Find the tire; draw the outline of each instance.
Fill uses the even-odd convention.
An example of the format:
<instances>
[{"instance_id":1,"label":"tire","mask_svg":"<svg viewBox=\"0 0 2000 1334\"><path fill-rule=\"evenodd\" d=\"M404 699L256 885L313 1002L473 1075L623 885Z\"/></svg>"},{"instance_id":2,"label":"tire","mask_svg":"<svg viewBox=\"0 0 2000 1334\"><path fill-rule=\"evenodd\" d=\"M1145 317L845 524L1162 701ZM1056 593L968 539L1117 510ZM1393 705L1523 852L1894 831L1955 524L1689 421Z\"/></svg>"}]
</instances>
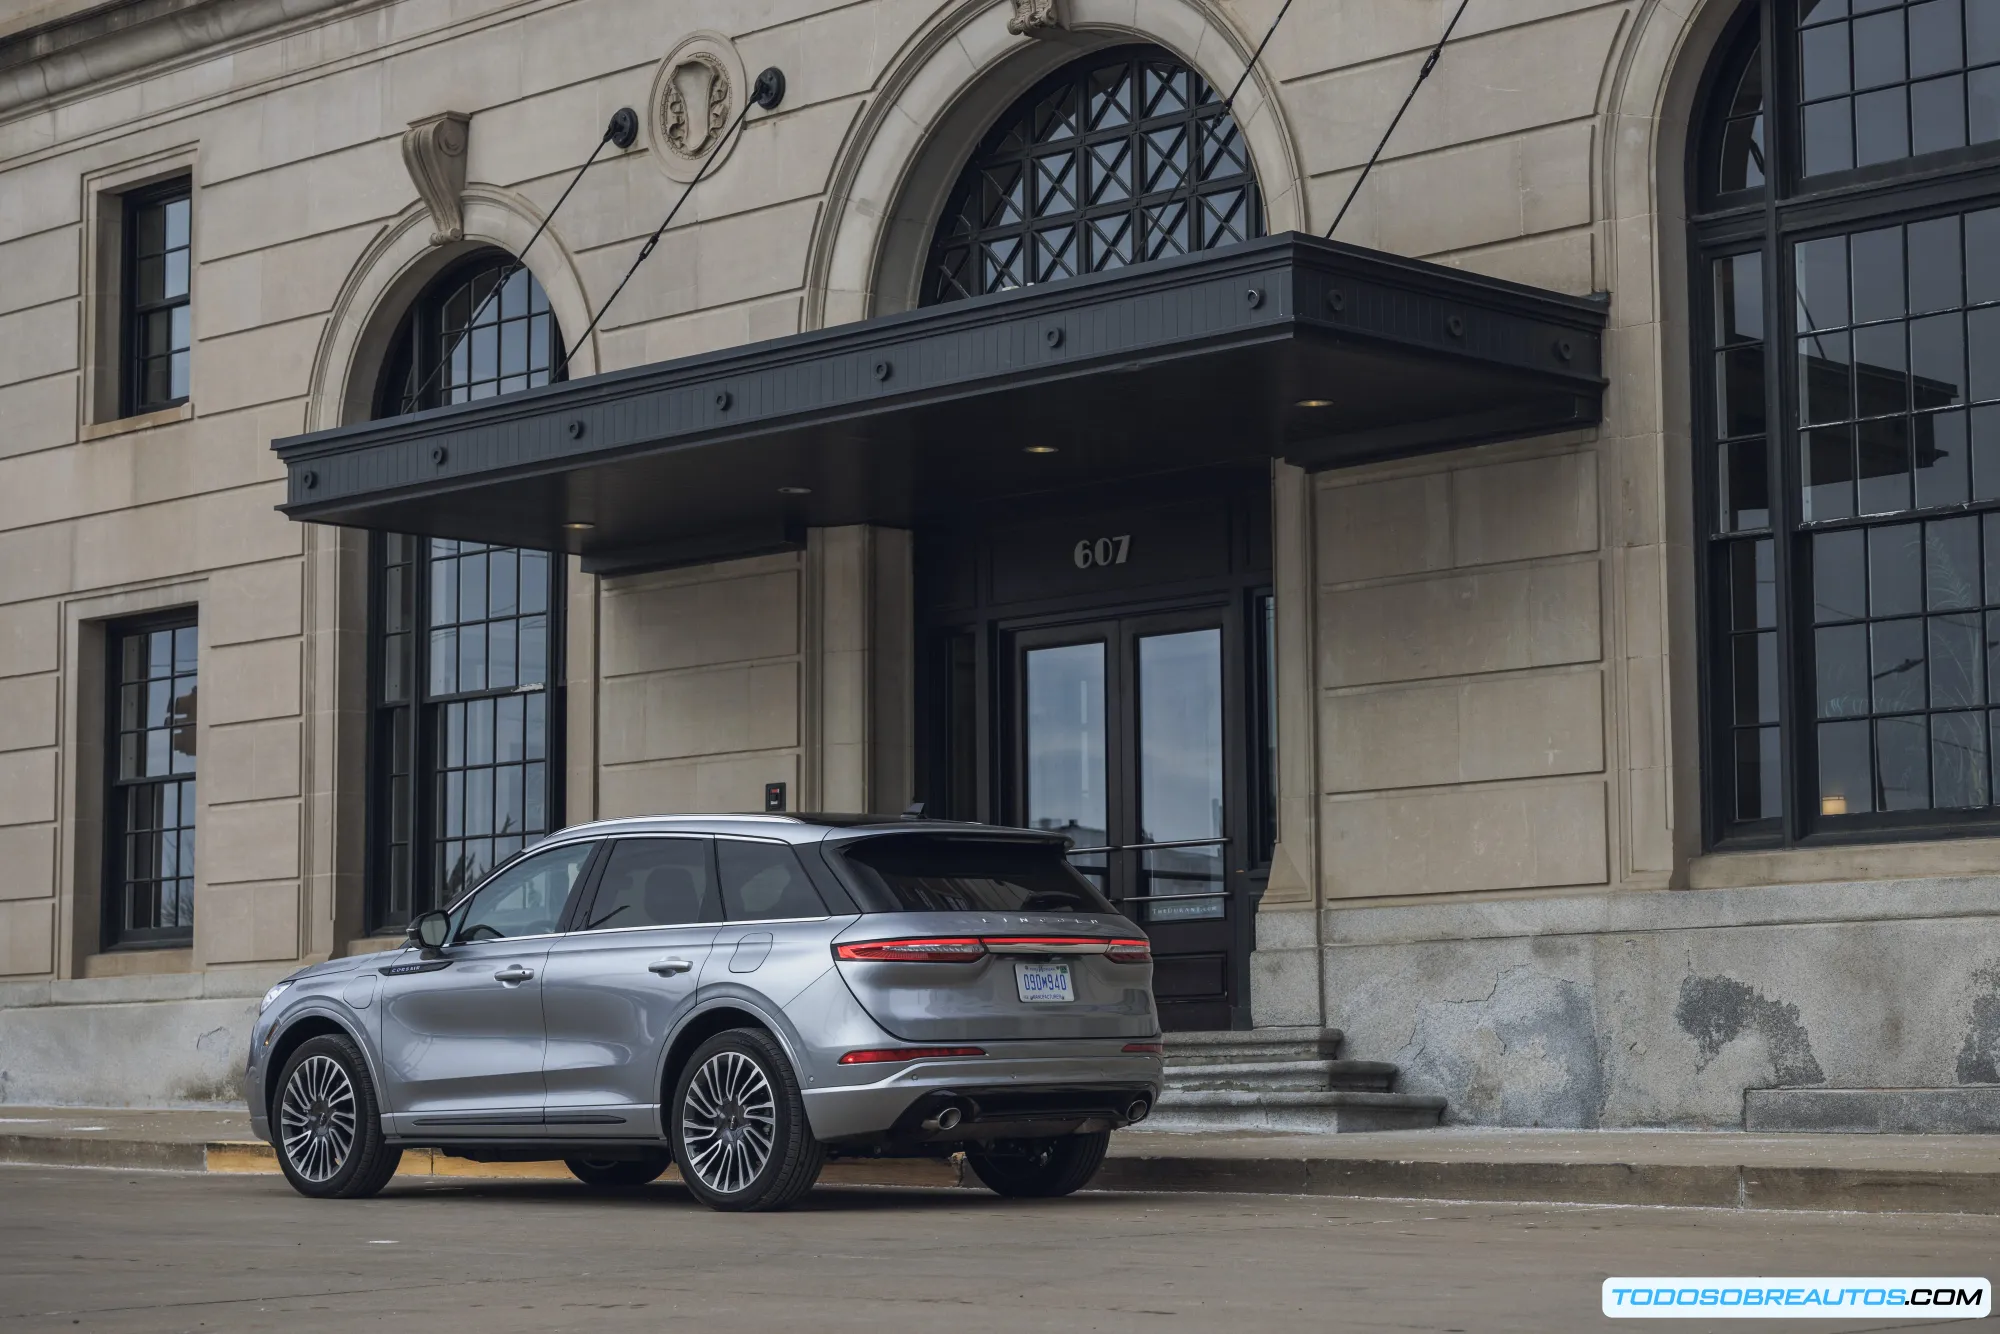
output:
<instances>
[{"instance_id":1,"label":"tire","mask_svg":"<svg viewBox=\"0 0 2000 1334\"><path fill-rule=\"evenodd\" d=\"M983 1183L1000 1196L1020 1198L1054 1198L1068 1195L1086 1186L1102 1166L1111 1137L1108 1131L1014 1142L1015 1153L967 1151L967 1163Z\"/></svg>"},{"instance_id":2,"label":"tire","mask_svg":"<svg viewBox=\"0 0 2000 1334\"><path fill-rule=\"evenodd\" d=\"M701 1202L718 1211L767 1211L787 1208L813 1188L824 1162L824 1151L808 1125L799 1083L780 1045L767 1031L746 1028L724 1031L702 1044L688 1061L677 1080L672 1106L671 1145L685 1185Z\"/></svg>"},{"instance_id":3,"label":"tire","mask_svg":"<svg viewBox=\"0 0 2000 1334\"><path fill-rule=\"evenodd\" d=\"M564 1159L566 1167L583 1184L596 1188L627 1188L647 1185L663 1174L669 1164L665 1157L648 1160L602 1160L579 1158Z\"/></svg>"},{"instance_id":4,"label":"tire","mask_svg":"<svg viewBox=\"0 0 2000 1334\"><path fill-rule=\"evenodd\" d=\"M355 1044L345 1036L326 1034L307 1039L289 1056L278 1082L270 1116L274 1145L284 1175L296 1191L311 1198L367 1198L379 1193L394 1175L402 1157L402 1149L388 1145L382 1133L379 1101L367 1066Z\"/></svg>"}]
</instances>

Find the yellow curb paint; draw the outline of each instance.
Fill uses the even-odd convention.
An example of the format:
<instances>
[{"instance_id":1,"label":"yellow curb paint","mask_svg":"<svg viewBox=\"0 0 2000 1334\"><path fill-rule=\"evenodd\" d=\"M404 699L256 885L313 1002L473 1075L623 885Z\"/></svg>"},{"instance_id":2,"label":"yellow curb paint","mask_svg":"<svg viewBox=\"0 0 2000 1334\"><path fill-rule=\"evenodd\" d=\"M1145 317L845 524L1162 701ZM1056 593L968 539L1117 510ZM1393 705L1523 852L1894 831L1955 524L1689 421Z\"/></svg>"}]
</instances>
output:
<instances>
[{"instance_id":1,"label":"yellow curb paint","mask_svg":"<svg viewBox=\"0 0 2000 1334\"><path fill-rule=\"evenodd\" d=\"M273 1148L260 1142L221 1142L205 1145L206 1171L218 1173L278 1173L280 1169Z\"/></svg>"}]
</instances>

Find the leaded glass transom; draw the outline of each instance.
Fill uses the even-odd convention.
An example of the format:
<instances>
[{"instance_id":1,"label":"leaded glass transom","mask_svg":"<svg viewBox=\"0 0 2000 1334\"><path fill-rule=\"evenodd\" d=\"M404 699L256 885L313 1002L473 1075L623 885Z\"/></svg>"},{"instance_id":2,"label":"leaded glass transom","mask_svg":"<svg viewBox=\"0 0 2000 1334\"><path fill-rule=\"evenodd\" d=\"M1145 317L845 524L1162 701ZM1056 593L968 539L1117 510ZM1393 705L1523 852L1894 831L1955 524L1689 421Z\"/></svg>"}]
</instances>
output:
<instances>
[{"instance_id":1,"label":"leaded glass transom","mask_svg":"<svg viewBox=\"0 0 2000 1334\"><path fill-rule=\"evenodd\" d=\"M1099 52L1060 70L1016 103L981 143L953 191L933 239L923 293L924 304L934 304L1225 245L1262 235L1263 221L1254 170L1241 131L1215 90L1177 58L1154 46Z\"/></svg>"}]
</instances>

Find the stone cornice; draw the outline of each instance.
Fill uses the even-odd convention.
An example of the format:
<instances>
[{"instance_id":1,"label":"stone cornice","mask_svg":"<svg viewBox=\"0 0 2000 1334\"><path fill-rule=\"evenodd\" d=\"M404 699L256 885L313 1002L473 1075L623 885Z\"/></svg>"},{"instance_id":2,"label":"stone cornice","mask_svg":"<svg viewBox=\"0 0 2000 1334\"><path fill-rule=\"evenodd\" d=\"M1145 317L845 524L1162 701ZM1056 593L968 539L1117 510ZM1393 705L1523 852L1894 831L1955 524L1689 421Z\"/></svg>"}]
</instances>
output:
<instances>
[{"instance_id":1,"label":"stone cornice","mask_svg":"<svg viewBox=\"0 0 2000 1334\"><path fill-rule=\"evenodd\" d=\"M171 63L198 51L333 10L364 7L380 0L114 0L0 38L0 114L138 71Z\"/></svg>"}]
</instances>

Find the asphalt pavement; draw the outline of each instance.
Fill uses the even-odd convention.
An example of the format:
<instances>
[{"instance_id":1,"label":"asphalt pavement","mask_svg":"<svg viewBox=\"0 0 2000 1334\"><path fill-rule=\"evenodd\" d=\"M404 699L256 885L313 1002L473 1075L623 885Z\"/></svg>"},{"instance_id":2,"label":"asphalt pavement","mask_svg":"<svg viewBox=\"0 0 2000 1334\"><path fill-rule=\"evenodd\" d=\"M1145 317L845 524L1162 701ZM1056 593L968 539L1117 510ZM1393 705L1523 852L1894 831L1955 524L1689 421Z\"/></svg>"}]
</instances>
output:
<instances>
[{"instance_id":1,"label":"asphalt pavement","mask_svg":"<svg viewBox=\"0 0 2000 1334\"><path fill-rule=\"evenodd\" d=\"M1087 1193L1056 1202L1007 1201L963 1189L822 1188L784 1215L715 1215L668 1183L608 1196L556 1181L401 1179L370 1202L308 1202L273 1176L0 1166L0 1331L324 1331L390 1328L440 1334L540 1331L945 1331L1306 1330L1551 1331L1603 1329L1598 1290L1606 1275L2000 1275L2000 1217L1400 1201L1275 1195ZM1764 1321L1758 1330L1920 1328L1935 1323Z\"/></svg>"}]
</instances>

